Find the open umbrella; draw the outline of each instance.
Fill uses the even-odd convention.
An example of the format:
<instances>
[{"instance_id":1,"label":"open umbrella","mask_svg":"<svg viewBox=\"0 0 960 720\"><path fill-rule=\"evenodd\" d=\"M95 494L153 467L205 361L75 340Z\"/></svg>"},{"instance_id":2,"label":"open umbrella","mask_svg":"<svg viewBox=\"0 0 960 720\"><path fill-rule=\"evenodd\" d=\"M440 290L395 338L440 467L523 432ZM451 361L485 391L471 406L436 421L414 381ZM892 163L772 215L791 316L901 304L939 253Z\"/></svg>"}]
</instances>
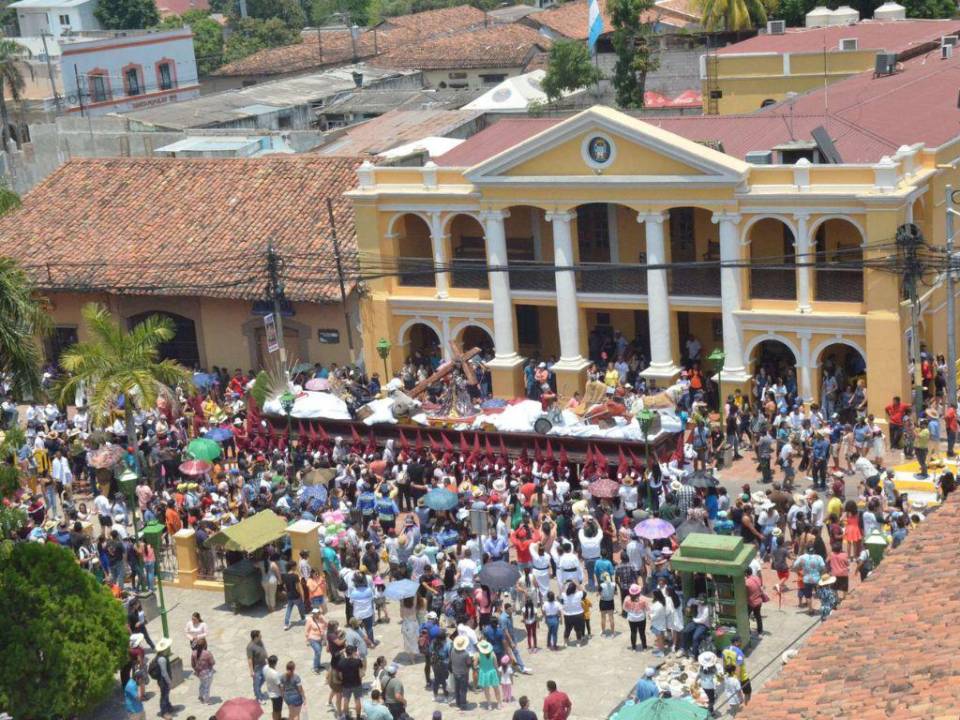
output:
<instances>
[{"instance_id":1,"label":"open umbrella","mask_svg":"<svg viewBox=\"0 0 960 720\"><path fill-rule=\"evenodd\" d=\"M713 488L719 486L719 482L712 474L698 471L687 478L686 483L690 486L696 488Z\"/></svg>"},{"instance_id":2,"label":"open umbrella","mask_svg":"<svg viewBox=\"0 0 960 720\"><path fill-rule=\"evenodd\" d=\"M454 509L458 504L458 496L451 491L444 488L433 488L424 495L424 504L429 508L438 511L444 511Z\"/></svg>"},{"instance_id":3,"label":"open umbrella","mask_svg":"<svg viewBox=\"0 0 960 720\"><path fill-rule=\"evenodd\" d=\"M617 496L619 491L619 484L615 481L608 478L600 478L589 485L588 488L591 496L599 498L613 498Z\"/></svg>"},{"instance_id":4,"label":"open umbrella","mask_svg":"<svg viewBox=\"0 0 960 720\"><path fill-rule=\"evenodd\" d=\"M233 433L231 429L224 427L215 427L204 434L203 438L219 443L226 442L233 438Z\"/></svg>"},{"instance_id":5,"label":"open umbrella","mask_svg":"<svg viewBox=\"0 0 960 720\"><path fill-rule=\"evenodd\" d=\"M387 599L394 600L402 600L416 596L420 584L410 579L401 579L388 584L385 589L384 594Z\"/></svg>"},{"instance_id":6,"label":"open umbrella","mask_svg":"<svg viewBox=\"0 0 960 720\"><path fill-rule=\"evenodd\" d=\"M211 471L213 467L211 462L204 460L190 460L179 465L179 472L184 475L195 476L203 475Z\"/></svg>"},{"instance_id":7,"label":"open umbrella","mask_svg":"<svg viewBox=\"0 0 960 720\"><path fill-rule=\"evenodd\" d=\"M638 537L652 540L661 539L665 539L671 537L676 531L673 525L667 521L659 518L650 518L637 524L635 528L635 532Z\"/></svg>"},{"instance_id":8,"label":"open umbrella","mask_svg":"<svg viewBox=\"0 0 960 720\"><path fill-rule=\"evenodd\" d=\"M499 591L508 589L515 586L520 577L519 569L514 565L505 561L494 561L485 564L478 574L478 580L482 585L486 585L493 591Z\"/></svg>"},{"instance_id":9,"label":"open umbrella","mask_svg":"<svg viewBox=\"0 0 960 720\"><path fill-rule=\"evenodd\" d=\"M217 720L256 720L263 715L263 711L258 700L247 698L234 698L223 703L214 715Z\"/></svg>"},{"instance_id":10,"label":"open umbrella","mask_svg":"<svg viewBox=\"0 0 960 720\"><path fill-rule=\"evenodd\" d=\"M93 452L90 457L88 464L97 469L105 469L110 468L118 462L122 456L123 452L119 446L105 446Z\"/></svg>"},{"instance_id":11,"label":"open umbrella","mask_svg":"<svg viewBox=\"0 0 960 720\"><path fill-rule=\"evenodd\" d=\"M213 461L220 457L221 453L221 449L219 445L211 439L202 438L198 438L191 441L186 449L186 454L196 460L202 460Z\"/></svg>"},{"instance_id":12,"label":"open umbrella","mask_svg":"<svg viewBox=\"0 0 960 720\"><path fill-rule=\"evenodd\" d=\"M212 386L217 379L214 375L207 373L194 373L193 378L193 382L196 387L201 390L205 390Z\"/></svg>"},{"instance_id":13,"label":"open umbrella","mask_svg":"<svg viewBox=\"0 0 960 720\"><path fill-rule=\"evenodd\" d=\"M640 703L628 703L612 716L611 720L705 720L711 716L707 709L683 699L667 698L650 698Z\"/></svg>"},{"instance_id":14,"label":"open umbrella","mask_svg":"<svg viewBox=\"0 0 960 720\"><path fill-rule=\"evenodd\" d=\"M318 484L317 485L305 486L300 495L300 500L305 501L316 499L321 503L325 503L328 496L328 492L325 486Z\"/></svg>"},{"instance_id":15,"label":"open umbrella","mask_svg":"<svg viewBox=\"0 0 960 720\"><path fill-rule=\"evenodd\" d=\"M307 381L304 386L306 390L313 391L329 391L329 381L324 378L314 378Z\"/></svg>"},{"instance_id":16,"label":"open umbrella","mask_svg":"<svg viewBox=\"0 0 960 720\"><path fill-rule=\"evenodd\" d=\"M327 485L331 479L335 476L335 470L331 468L318 468L311 471L304 476L303 481L304 484L309 486L314 485Z\"/></svg>"}]
</instances>

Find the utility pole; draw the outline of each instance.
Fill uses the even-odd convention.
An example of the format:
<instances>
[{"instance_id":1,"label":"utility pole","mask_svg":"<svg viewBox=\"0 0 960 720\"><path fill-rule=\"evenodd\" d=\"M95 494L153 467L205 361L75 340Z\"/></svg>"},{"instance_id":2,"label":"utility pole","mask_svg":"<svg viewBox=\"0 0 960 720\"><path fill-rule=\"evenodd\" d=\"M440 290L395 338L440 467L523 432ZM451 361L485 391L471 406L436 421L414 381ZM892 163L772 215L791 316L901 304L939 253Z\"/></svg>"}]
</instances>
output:
<instances>
[{"instance_id":1,"label":"utility pole","mask_svg":"<svg viewBox=\"0 0 960 720\"><path fill-rule=\"evenodd\" d=\"M62 111L62 99L56 87L53 70L47 43L47 37L48 33L45 30L40 32L45 57L51 91L53 95L56 110L58 114Z\"/></svg>"},{"instance_id":2,"label":"utility pole","mask_svg":"<svg viewBox=\"0 0 960 720\"><path fill-rule=\"evenodd\" d=\"M78 66L74 63L75 79L79 106L81 117L85 116L84 115L83 98L83 92L81 86L79 73Z\"/></svg>"},{"instance_id":3,"label":"utility pole","mask_svg":"<svg viewBox=\"0 0 960 720\"><path fill-rule=\"evenodd\" d=\"M281 364L285 367L286 363L286 354L282 315L282 305L284 298L284 287L280 277L281 267L281 261L270 240L267 247L268 295L273 304L275 324Z\"/></svg>"},{"instance_id":4,"label":"utility pole","mask_svg":"<svg viewBox=\"0 0 960 720\"><path fill-rule=\"evenodd\" d=\"M345 324L347 339L351 362L355 362L353 338L352 337L351 321L348 307L345 281L342 263L341 252L336 230L336 224L333 209L332 199L328 197L326 201L332 239L334 250L334 254L344 315ZM388 379L385 376L384 383Z\"/></svg>"},{"instance_id":5,"label":"utility pole","mask_svg":"<svg viewBox=\"0 0 960 720\"><path fill-rule=\"evenodd\" d=\"M957 360L956 331L954 252L954 216L960 214L954 207L957 194L953 190L951 185L946 185L946 234L947 276L946 280L947 346L946 358L947 362L947 374L946 381L948 404L956 403L957 394L956 367Z\"/></svg>"},{"instance_id":6,"label":"utility pole","mask_svg":"<svg viewBox=\"0 0 960 720\"><path fill-rule=\"evenodd\" d=\"M899 227L896 236L896 242L904 257L904 272L903 279L906 286L911 312L911 357L914 366L912 374L913 392L913 405L915 417L919 417L923 409L923 393L920 352L919 317L920 308L917 285L923 273L923 268L917 253L924 243L923 237L916 225L909 223Z\"/></svg>"}]
</instances>

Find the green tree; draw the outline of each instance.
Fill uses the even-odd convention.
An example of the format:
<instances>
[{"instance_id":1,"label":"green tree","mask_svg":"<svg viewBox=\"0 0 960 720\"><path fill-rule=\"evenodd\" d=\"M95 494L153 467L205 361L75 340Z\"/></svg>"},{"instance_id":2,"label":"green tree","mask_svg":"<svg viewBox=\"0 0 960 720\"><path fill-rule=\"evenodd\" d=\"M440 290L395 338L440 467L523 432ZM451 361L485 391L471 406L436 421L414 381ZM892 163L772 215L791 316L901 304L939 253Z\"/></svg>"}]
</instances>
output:
<instances>
[{"instance_id":1,"label":"green tree","mask_svg":"<svg viewBox=\"0 0 960 720\"><path fill-rule=\"evenodd\" d=\"M78 383L82 382L87 390L90 412L100 420L107 418L116 405L118 398L123 397L128 438L135 438L134 405L147 410L155 407L158 395L171 393L170 387L179 384L188 385L192 384L192 374L174 360L159 360L159 345L173 339L175 334L173 322L169 318L153 315L129 330L124 329L101 304L91 303L83 307L82 316L93 339L73 345L61 355L60 362L67 375L60 388L60 399L66 404L74 397Z\"/></svg>"},{"instance_id":2,"label":"green tree","mask_svg":"<svg viewBox=\"0 0 960 720\"><path fill-rule=\"evenodd\" d=\"M617 57L613 80L617 104L623 108L643 108L646 76L659 67L659 61L652 51L652 29L648 23L641 22L641 15L654 7L653 0L609 0L607 5L614 31L613 36L613 45Z\"/></svg>"},{"instance_id":3,"label":"green tree","mask_svg":"<svg viewBox=\"0 0 960 720\"><path fill-rule=\"evenodd\" d=\"M13 137L19 148L20 142L20 133L18 128L11 137L10 128L10 119L7 104L7 97L15 103L21 102L25 81L23 74L23 68L28 67L21 62L32 54L24 47L10 39L0 38L0 123L2 127L0 131L0 139L2 139L3 151L7 151L9 140Z\"/></svg>"},{"instance_id":4,"label":"green tree","mask_svg":"<svg viewBox=\"0 0 960 720\"><path fill-rule=\"evenodd\" d=\"M210 17L209 12L203 10L195 9L188 11L180 16L173 16L166 18L158 25L162 28L176 28L189 25L193 33L193 46L199 74L205 76L223 64L224 40L222 26Z\"/></svg>"},{"instance_id":5,"label":"green tree","mask_svg":"<svg viewBox=\"0 0 960 720\"><path fill-rule=\"evenodd\" d=\"M127 634L124 611L105 586L98 584L92 574L81 569L71 551L53 544L18 543L4 545L0 559L0 645L4 649L4 662L0 664L0 706L19 720L73 716L87 712L114 690L116 673L127 657Z\"/></svg>"},{"instance_id":6,"label":"green tree","mask_svg":"<svg viewBox=\"0 0 960 720\"><path fill-rule=\"evenodd\" d=\"M583 43L566 40L559 40L554 43L550 51L547 71L542 83L542 88L547 95L550 102L554 102L562 96L564 92L571 92L591 85L599 81L601 74L599 70L591 60L587 47Z\"/></svg>"},{"instance_id":7,"label":"green tree","mask_svg":"<svg viewBox=\"0 0 960 720\"><path fill-rule=\"evenodd\" d=\"M14 393L22 397L29 395L38 396L40 392L42 352L38 339L50 330L51 324L45 299L37 296L34 284L16 262L8 258L0 258L0 372L11 374Z\"/></svg>"},{"instance_id":8,"label":"green tree","mask_svg":"<svg viewBox=\"0 0 960 720\"><path fill-rule=\"evenodd\" d=\"M734 31L751 29L765 24L767 20L767 12L763 0L700 0L701 24L706 30L711 31L725 30Z\"/></svg>"},{"instance_id":9,"label":"green tree","mask_svg":"<svg viewBox=\"0 0 960 720\"><path fill-rule=\"evenodd\" d=\"M226 43L224 53L224 61L228 63L244 58L262 49L297 44L303 41L299 32L286 26L280 19L274 18L267 20L261 20L248 17L230 22L233 30Z\"/></svg>"},{"instance_id":10,"label":"green tree","mask_svg":"<svg viewBox=\"0 0 960 720\"><path fill-rule=\"evenodd\" d=\"M902 3L906 9L908 18L952 18L956 13L956 4L951 0L903 0Z\"/></svg>"},{"instance_id":11,"label":"green tree","mask_svg":"<svg viewBox=\"0 0 960 720\"><path fill-rule=\"evenodd\" d=\"M155 0L100 0L94 13L96 18L105 28L122 30L150 28L158 24L159 18Z\"/></svg>"},{"instance_id":12,"label":"green tree","mask_svg":"<svg viewBox=\"0 0 960 720\"><path fill-rule=\"evenodd\" d=\"M247 18L266 20L276 18L282 21L287 27L299 30L306 25L306 16L299 0L247 0Z\"/></svg>"}]
</instances>

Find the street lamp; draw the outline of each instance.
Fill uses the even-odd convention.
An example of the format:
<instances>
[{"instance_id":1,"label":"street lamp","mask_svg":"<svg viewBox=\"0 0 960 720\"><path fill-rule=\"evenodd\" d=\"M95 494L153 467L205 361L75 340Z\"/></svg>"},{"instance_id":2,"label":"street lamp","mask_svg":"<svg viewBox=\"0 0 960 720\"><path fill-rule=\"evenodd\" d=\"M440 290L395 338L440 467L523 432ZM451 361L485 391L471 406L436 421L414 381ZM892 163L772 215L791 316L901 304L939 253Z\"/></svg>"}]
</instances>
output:
<instances>
[{"instance_id":1,"label":"street lamp","mask_svg":"<svg viewBox=\"0 0 960 720\"><path fill-rule=\"evenodd\" d=\"M650 409L642 408L636 415L639 424L644 437L645 449L645 468L647 475L647 494L648 508L653 508L653 491L650 482L651 473L650 462L649 441L648 432L653 422L654 414Z\"/></svg>"},{"instance_id":2,"label":"street lamp","mask_svg":"<svg viewBox=\"0 0 960 720\"><path fill-rule=\"evenodd\" d=\"M132 514L135 540L140 540L140 533L138 527L136 514L139 503L136 497L136 486L139 476L133 469L127 469L117 478L121 490L128 501ZM159 610L164 638L170 638L163 589L161 570L157 568L155 575L157 585ZM144 538L148 543L152 541L145 532ZM141 515L141 520L145 522Z\"/></svg>"},{"instance_id":3,"label":"street lamp","mask_svg":"<svg viewBox=\"0 0 960 720\"><path fill-rule=\"evenodd\" d=\"M392 348L391 343L385 338L381 338L377 343L376 347L378 354L383 361L384 367L384 377L383 379L384 383L388 380L387 359Z\"/></svg>"},{"instance_id":4,"label":"street lamp","mask_svg":"<svg viewBox=\"0 0 960 720\"><path fill-rule=\"evenodd\" d=\"M716 370L717 378L717 386L718 410L721 415L721 424L724 423L721 376L722 369L725 359L725 352L719 348L715 348L706 359L713 363Z\"/></svg>"}]
</instances>

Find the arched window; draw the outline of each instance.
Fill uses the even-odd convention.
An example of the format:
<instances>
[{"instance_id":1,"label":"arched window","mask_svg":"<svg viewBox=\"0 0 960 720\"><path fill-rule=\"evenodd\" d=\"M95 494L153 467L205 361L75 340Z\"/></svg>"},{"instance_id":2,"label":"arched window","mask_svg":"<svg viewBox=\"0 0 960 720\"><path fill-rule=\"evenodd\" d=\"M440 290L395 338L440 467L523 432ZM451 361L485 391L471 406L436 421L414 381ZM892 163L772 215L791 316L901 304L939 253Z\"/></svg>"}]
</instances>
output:
<instances>
[{"instance_id":1,"label":"arched window","mask_svg":"<svg viewBox=\"0 0 960 720\"><path fill-rule=\"evenodd\" d=\"M128 320L128 324L131 328L152 316L161 316L169 318L174 324L175 334L171 340L160 345L159 350L161 359L173 359L188 368L200 367L200 357L194 321L184 316L164 311L150 311L131 316Z\"/></svg>"}]
</instances>

